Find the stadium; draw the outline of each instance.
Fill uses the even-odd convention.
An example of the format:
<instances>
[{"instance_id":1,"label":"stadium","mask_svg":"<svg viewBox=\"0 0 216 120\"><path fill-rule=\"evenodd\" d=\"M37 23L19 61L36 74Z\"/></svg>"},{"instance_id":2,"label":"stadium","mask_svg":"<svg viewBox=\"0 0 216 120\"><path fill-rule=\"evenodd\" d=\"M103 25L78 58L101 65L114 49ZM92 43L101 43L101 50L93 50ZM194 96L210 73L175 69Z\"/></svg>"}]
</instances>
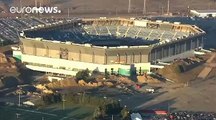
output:
<instances>
[{"instance_id":1,"label":"stadium","mask_svg":"<svg viewBox=\"0 0 216 120\"><path fill-rule=\"evenodd\" d=\"M42 24L26 29L21 32L19 37L20 41L20 48L13 48L14 56L22 61L27 68L37 71L66 75L74 75L79 71L87 68L91 71L97 70L98 71L103 72L107 71L117 73L123 75L130 75L132 71L145 73L146 72L150 72L151 67L155 67L157 62L168 62L179 58L188 57L193 54L194 50L203 47L203 35L206 33L195 25L188 25L177 22L171 23L158 20L155 21L131 18L130 19L122 18L110 18L100 17L102 18L86 19L73 19L51 23Z\"/></svg>"}]
</instances>

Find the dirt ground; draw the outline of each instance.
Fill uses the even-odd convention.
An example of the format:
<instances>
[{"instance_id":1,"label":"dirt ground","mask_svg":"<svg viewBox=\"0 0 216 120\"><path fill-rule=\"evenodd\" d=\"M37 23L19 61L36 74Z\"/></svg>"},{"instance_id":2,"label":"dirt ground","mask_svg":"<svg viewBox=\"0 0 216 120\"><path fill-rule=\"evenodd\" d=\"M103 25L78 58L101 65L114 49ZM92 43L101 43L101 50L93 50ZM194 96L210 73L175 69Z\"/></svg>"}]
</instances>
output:
<instances>
[{"instance_id":1,"label":"dirt ground","mask_svg":"<svg viewBox=\"0 0 216 120\"><path fill-rule=\"evenodd\" d=\"M213 78L205 80L197 80L191 84L190 83L188 87L183 86L185 85L168 84L164 84L156 85L162 87L157 93L151 94L144 94L128 96L124 95L120 95L117 97L122 100L121 103L128 106L129 108L134 109L155 109L160 110L181 111L197 111L212 112L216 112L215 106L216 100L216 95L215 91L216 83L216 77Z\"/></svg>"}]
</instances>

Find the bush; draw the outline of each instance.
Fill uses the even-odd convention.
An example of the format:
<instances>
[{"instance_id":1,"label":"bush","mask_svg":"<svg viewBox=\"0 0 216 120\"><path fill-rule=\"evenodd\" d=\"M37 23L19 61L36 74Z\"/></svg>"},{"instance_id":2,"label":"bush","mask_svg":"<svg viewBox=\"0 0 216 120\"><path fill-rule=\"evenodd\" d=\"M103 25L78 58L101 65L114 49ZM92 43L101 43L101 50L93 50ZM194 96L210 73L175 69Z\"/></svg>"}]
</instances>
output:
<instances>
[{"instance_id":1,"label":"bush","mask_svg":"<svg viewBox=\"0 0 216 120\"><path fill-rule=\"evenodd\" d=\"M104 107L105 105L106 111L108 114L112 114L119 113L121 110L120 103L118 101L111 99L105 99L101 97L92 96L85 93L84 93L80 95L74 94L66 94L65 96L65 100L66 98L67 102L69 102L73 104L92 105L91 106L99 107L97 106Z\"/></svg>"},{"instance_id":2,"label":"bush","mask_svg":"<svg viewBox=\"0 0 216 120\"><path fill-rule=\"evenodd\" d=\"M102 105L101 105L95 109L95 111L93 117L97 119L99 118L103 118L108 115L110 116L111 115L115 115L120 113L121 109L119 102L115 101L114 103L114 101L111 103L106 103Z\"/></svg>"},{"instance_id":3,"label":"bush","mask_svg":"<svg viewBox=\"0 0 216 120\"><path fill-rule=\"evenodd\" d=\"M128 119L129 115L129 109L128 111L127 107L125 107L121 110L121 114L122 120L124 120Z\"/></svg>"},{"instance_id":4,"label":"bush","mask_svg":"<svg viewBox=\"0 0 216 120\"><path fill-rule=\"evenodd\" d=\"M79 71L76 75L76 79L78 80L82 80L86 81L87 79L88 77L89 79L89 75L90 71L87 69L85 70Z\"/></svg>"},{"instance_id":5,"label":"bush","mask_svg":"<svg viewBox=\"0 0 216 120\"><path fill-rule=\"evenodd\" d=\"M53 94L46 94L42 96L42 99L45 104L49 104L58 103L62 101L62 99L61 94L57 93Z\"/></svg>"}]
</instances>

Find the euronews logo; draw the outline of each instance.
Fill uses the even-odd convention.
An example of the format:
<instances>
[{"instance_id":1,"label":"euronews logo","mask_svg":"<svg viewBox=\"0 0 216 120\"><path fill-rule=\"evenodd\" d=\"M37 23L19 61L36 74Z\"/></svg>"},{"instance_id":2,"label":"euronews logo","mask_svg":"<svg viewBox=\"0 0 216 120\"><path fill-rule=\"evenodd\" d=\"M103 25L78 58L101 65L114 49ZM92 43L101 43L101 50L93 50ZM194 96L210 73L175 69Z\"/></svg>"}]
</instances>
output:
<instances>
[{"instance_id":1,"label":"euronews logo","mask_svg":"<svg viewBox=\"0 0 216 120\"><path fill-rule=\"evenodd\" d=\"M37 13L43 14L44 13L52 14L56 14L61 13L61 10L58 9L58 7L20 7L22 8L16 7L10 7L10 13L25 13L29 14L34 13L32 14Z\"/></svg>"}]
</instances>

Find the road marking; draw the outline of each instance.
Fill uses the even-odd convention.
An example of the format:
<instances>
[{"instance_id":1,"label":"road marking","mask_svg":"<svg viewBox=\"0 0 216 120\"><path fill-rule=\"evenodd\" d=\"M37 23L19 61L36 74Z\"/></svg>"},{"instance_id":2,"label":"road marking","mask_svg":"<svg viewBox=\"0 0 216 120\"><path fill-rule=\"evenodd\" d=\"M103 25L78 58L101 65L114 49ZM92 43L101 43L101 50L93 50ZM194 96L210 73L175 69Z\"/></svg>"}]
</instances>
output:
<instances>
[{"instance_id":1,"label":"road marking","mask_svg":"<svg viewBox=\"0 0 216 120\"><path fill-rule=\"evenodd\" d=\"M52 116L57 117L57 115L55 114L46 113L37 111L30 110L18 108L16 108L17 110L29 112L41 114Z\"/></svg>"}]
</instances>

